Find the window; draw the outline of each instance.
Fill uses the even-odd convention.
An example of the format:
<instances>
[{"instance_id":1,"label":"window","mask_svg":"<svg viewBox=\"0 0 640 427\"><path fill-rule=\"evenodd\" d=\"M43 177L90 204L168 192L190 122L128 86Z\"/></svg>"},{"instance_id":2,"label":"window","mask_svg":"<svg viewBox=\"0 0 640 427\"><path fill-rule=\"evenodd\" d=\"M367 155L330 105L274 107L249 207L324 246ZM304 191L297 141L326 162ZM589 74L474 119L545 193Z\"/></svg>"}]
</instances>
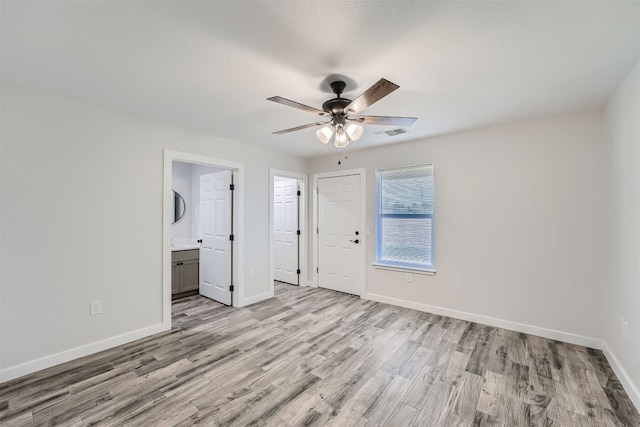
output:
<instances>
[{"instance_id":1,"label":"window","mask_svg":"<svg viewBox=\"0 0 640 427\"><path fill-rule=\"evenodd\" d=\"M390 169L381 169L376 171L376 266L416 270L429 272L434 271L433 254L433 228L434 192L433 165L420 165Z\"/></svg>"}]
</instances>

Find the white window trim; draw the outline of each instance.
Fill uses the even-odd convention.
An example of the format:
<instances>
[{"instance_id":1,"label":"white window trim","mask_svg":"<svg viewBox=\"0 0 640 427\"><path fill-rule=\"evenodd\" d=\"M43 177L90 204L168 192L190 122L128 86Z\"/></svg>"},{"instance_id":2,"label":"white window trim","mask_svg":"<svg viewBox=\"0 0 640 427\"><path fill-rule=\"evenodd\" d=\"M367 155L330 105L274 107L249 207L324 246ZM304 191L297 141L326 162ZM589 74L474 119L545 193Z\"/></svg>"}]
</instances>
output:
<instances>
[{"instance_id":1,"label":"white window trim","mask_svg":"<svg viewBox=\"0 0 640 427\"><path fill-rule=\"evenodd\" d=\"M431 270L415 269L398 267L394 266L390 266L383 264L373 263L373 267L377 269L384 270L400 272L418 274L430 276L435 276L438 272L435 270Z\"/></svg>"}]
</instances>

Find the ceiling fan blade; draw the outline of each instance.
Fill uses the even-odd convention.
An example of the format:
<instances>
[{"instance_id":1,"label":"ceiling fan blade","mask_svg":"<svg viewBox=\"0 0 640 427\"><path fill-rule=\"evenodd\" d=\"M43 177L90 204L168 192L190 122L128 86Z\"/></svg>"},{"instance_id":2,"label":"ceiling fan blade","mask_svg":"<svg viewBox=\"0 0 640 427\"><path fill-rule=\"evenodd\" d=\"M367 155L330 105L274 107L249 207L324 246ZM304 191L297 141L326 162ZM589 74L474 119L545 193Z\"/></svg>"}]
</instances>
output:
<instances>
[{"instance_id":1,"label":"ceiling fan blade","mask_svg":"<svg viewBox=\"0 0 640 427\"><path fill-rule=\"evenodd\" d=\"M267 98L267 100L275 102L284 105L299 109L305 111L320 115L327 115L327 113L323 111L291 100L278 96Z\"/></svg>"},{"instance_id":2,"label":"ceiling fan blade","mask_svg":"<svg viewBox=\"0 0 640 427\"><path fill-rule=\"evenodd\" d=\"M332 122L314 122L316 123L311 123L304 125L299 126L274 132L272 133L274 134L283 134L300 130L316 126L319 126L331 123Z\"/></svg>"},{"instance_id":3,"label":"ceiling fan blade","mask_svg":"<svg viewBox=\"0 0 640 427\"><path fill-rule=\"evenodd\" d=\"M392 92L399 88L399 86L383 78L368 89L361 95L350 103L344 110L350 114L357 114Z\"/></svg>"},{"instance_id":4,"label":"ceiling fan blade","mask_svg":"<svg viewBox=\"0 0 640 427\"><path fill-rule=\"evenodd\" d=\"M414 117L404 117L382 116L359 116L351 120L359 123L366 124L385 125L389 125L405 127L409 127L418 119Z\"/></svg>"}]
</instances>

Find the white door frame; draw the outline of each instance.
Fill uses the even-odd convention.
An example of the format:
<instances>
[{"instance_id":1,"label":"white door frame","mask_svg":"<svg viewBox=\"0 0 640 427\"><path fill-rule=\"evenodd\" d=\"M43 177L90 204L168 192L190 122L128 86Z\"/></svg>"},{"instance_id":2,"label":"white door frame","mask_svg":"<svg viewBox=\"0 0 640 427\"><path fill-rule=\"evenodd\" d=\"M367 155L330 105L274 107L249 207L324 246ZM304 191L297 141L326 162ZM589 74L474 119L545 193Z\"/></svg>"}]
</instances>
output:
<instances>
[{"instance_id":1,"label":"white door frame","mask_svg":"<svg viewBox=\"0 0 640 427\"><path fill-rule=\"evenodd\" d=\"M313 201L312 214L313 218L312 231L312 248L313 252L312 257L313 261L312 270L312 282L313 286L318 287L319 283L317 270L319 257L319 241L317 232L318 222L318 212L319 208L318 201L318 180L324 178L329 178L352 175L360 175L360 181L361 202L360 223L360 230L362 248L359 263L361 270L360 276L363 280L360 291L360 295L365 295L366 269L367 237L364 232L366 224L366 181L365 176L366 170L363 168L354 169L313 174Z\"/></svg>"},{"instance_id":2,"label":"white door frame","mask_svg":"<svg viewBox=\"0 0 640 427\"><path fill-rule=\"evenodd\" d=\"M275 266L274 257L274 182L276 176L281 177L296 179L301 182L301 193L300 204L298 214L300 219L299 226L301 233L298 247L300 260L299 267L301 271L299 278L299 286L306 286L312 285L309 281L310 276L308 268L307 243L307 229L308 218L306 206L307 206L307 193L309 192L308 179L308 175L298 173L274 169L270 169L270 182L269 197L270 202L269 211L269 240L270 244L269 259L269 291L271 296L274 296L274 270Z\"/></svg>"},{"instance_id":3,"label":"white door frame","mask_svg":"<svg viewBox=\"0 0 640 427\"><path fill-rule=\"evenodd\" d=\"M171 326L171 235L171 196L173 167L172 162L177 161L208 166L229 168L233 171L234 186L235 190L233 219L234 249L232 262L234 291L233 306L243 306L245 298L243 270L239 267L244 264L244 164L223 159L219 159L201 155L164 149L164 158L163 190L162 249L162 323L168 330Z\"/></svg>"}]
</instances>

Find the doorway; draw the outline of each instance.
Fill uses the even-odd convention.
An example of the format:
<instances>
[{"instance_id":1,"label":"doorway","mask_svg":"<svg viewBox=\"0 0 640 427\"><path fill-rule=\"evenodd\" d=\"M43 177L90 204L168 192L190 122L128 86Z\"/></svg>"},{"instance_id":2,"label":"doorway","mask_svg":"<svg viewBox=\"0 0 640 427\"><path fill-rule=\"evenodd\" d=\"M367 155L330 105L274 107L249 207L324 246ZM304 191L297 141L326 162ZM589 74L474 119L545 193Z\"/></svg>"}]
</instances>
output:
<instances>
[{"instance_id":1,"label":"doorway","mask_svg":"<svg viewBox=\"0 0 640 427\"><path fill-rule=\"evenodd\" d=\"M314 186L316 190L314 201L314 225L316 229L314 247L316 252L315 261L315 281L319 287L360 296L364 293L366 231L364 215L365 207L364 170L360 169L335 173L314 175Z\"/></svg>"},{"instance_id":2,"label":"doorway","mask_svg":"<svg viewBox=\"0 0 640 427\"><path fill-rule=\"evenodd\" d=\"M163 325L171 327L171 304L172 290L176 288L175 279L172 284L172 271L175 267L172 261L176 252L185 249L197 249L200 261L197 288L200 294L228 305L238 306L242 304L243 288L241 272L238 267L242 262L243 250L243 214L242 189L243 164L187 153L165 150L164 155L163 255L163 296L162 300L163 314ZM181 224L181 234L174 239L173 219L175 210L175 196L172 191L176 185L182 185L182 191L190 202L185 204L187 210L191 210L190 219ZM182 178L174 182L174 169ZM187 176L191 178L188 187L184 182Z\"/></svg>"},{"instance_id":3,"label":"doorway","mask_svg":"<svg viewBox=\"0 0 640 427\"><path fill-rule=\"evenodd\" d=\"M299 286L299 276L301 272L299 265L299 241L301 231L299 227L299 211L301 192L298 179L276 176L274 180L273 220L274 258L274 280Z\"/></svg>"},{"instance_id":4,"label":"doorway","mask_svg":"<svg viewBox=\"0 0 640 427\"><path fill-rule=\"evenodd\" d=\"M306 233L306 201L307 175L272 169L270 173L270 266L271 276L270 281L272 288L275 281L298 286L307 284L306 280L309 276L307 269ZM271 291L275 294L275 286Z\"/></svg>"}]
</instances>

